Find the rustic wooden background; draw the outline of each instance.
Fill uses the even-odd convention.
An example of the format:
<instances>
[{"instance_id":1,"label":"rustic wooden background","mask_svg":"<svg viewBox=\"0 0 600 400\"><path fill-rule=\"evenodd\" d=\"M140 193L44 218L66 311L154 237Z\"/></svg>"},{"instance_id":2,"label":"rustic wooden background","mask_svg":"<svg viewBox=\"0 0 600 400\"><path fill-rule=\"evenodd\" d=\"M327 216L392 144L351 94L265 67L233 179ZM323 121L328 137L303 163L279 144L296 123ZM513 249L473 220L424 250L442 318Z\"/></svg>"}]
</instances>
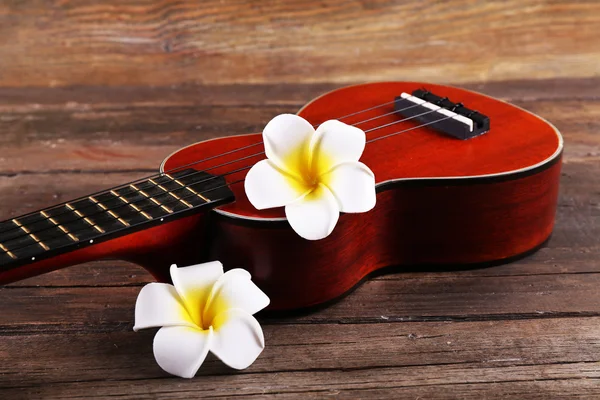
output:
<instances>
[{"instance_id":1,"label":"rustic wooden background","mask_svg":"<svg viewBox=\"0 0 600 400\"><path fill-rule=\"evenodd\" d=\"M182 0L1 0L0 5L0 220L152 173L167 154L190 143L218 136L258 131L274 114L294 111L319 93L350 83L388 79L442 82L460 85L513 102L552 121L563 132L566 142L561 192L555 233L545 249L519 262L489 269L458 272L410 272L372 279L337 304L309 315L262 320L267 349L249 369L236 373L210 357L193 381L169 377L155 364L152 354L153 331L132 332L133 308L138 291L151 277L140 268L123 262L97 262L70 268L0 288L0 399L109 398L189 399L198 397L373 398L600 398L600 1L383 1L327 0L316 1Z\"/></svg>"}]
</instances>

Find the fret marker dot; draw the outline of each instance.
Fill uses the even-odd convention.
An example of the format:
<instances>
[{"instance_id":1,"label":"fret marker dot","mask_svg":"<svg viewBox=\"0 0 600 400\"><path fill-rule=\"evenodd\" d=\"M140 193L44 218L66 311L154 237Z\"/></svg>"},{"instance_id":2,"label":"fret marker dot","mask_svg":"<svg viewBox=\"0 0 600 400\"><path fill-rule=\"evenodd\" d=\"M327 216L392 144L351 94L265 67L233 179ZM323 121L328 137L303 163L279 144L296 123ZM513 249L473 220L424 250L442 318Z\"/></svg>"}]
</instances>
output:
<instances>
[{"instance_id":1,"label":"fret marker dot","mask_svg":"<svg viewBox=\"0 0 600 400\"><path fill-rule=\"evenodd\" d=\"M34 261L35 259L35 257L32 257L31 260Z\"/></svg>"},{"instance_id":2,"label":"fret marker dot","mask_svg":"<svg viewBox=\"0 0 600 400\"><path fill-rule=\"evenodd\" d=\"M90 244L94 242L95 241L91 240L89 242Z\"/></svg>"},{"instance_id":3,"label":"fret marker dot","mask_svg":"<svg viewBox=\"0 0 600 400\"><path fill-rule=\"evenodd\" d=\"M163 222L164 220L164 218L161 218L160 221Z\"/></svg>"}]
</instances>

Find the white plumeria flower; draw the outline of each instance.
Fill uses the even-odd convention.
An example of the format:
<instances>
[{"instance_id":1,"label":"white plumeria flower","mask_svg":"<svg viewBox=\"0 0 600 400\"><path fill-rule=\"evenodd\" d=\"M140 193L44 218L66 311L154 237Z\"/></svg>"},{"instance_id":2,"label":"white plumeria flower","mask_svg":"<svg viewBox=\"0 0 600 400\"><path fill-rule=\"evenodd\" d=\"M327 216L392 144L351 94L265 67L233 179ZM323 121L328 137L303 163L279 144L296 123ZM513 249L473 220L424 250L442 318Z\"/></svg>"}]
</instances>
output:
<instances>
[{"instance_id":1,"label":"white plumeria flower","mask_svg":"<svg viewBox=\"0 0 600 400\"><path fill-rule=\"evenodd\" d=\"M230 367L243 370L252 364L264 348L264 337L260 325L252 315L269 305L269 299L250 279L250 274L242 269L233 269L223 274L223 265L217 261L182 268L172 265L170 271L174 285L159 283L151 283L143 287L139 294L136 302L134 331L145 328L162 327L155 336L153 347L155 359L161 368L171 374L186 378L193 378L206 357L209 350Z\"/></svg>"},{"instance_id":2,"label":"white plumeria flower","mask_svg":"<svg viewBox=\"0 0 600 400\"><path fill-rule=\"evenodd\" d=\"M311 124L301 117L293 114L282 114L272 119L264 128L263 138L267 159L256 163L248 173L245 180L245 191L250 202L258 209L262 209L285 206L286 216L292 228L303 238L313 240L325 238L332 232L339 218L339 212L356 213L369 211L375 206L376 200L374 174L367 166L358 161L364 150L366 141L365 133L360 129L335 120L330 120L323 123L315 131Z\"/></svg>"}]
</instances>

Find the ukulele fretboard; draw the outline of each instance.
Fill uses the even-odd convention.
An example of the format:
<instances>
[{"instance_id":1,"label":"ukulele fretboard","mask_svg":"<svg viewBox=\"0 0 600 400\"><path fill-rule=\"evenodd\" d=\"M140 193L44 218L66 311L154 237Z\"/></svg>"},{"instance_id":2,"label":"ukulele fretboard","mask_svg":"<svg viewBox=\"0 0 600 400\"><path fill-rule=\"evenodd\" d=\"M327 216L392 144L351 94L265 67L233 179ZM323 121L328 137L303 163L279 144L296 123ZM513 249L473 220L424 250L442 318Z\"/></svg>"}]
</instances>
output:
<instances>
[{"instance_id":1,"label":"ukulele fretboard","mask_svg":"<svg viewBox=\"0 0 600 400\"><path fill-rule=\"evenodd\" d=\"M23 216L0 222L0 268L5 269L59 254L126 234L177 218L198 210L202 207L213 207L233 200L233 194L223 178L199 171L186 170L171 174L162 174L153 178L129 184Z\"/></svg>"}]
</instances>

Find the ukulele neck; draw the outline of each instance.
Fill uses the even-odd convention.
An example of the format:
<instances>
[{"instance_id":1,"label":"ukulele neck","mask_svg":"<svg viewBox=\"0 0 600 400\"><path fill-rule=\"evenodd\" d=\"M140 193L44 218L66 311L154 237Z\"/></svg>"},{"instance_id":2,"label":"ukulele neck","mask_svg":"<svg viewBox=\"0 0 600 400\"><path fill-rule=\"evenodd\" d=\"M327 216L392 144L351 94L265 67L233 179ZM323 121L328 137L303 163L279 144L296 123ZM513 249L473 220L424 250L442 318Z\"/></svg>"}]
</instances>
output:
<instances>
[{"instance_id":1,"label":"ukulele neck","mask_svg":"<svg viewBox=\"0 0 600 400\"><path fill-rule=\"evenodd\" d=\"M209 209L233 200L233 195L224 178L203 172L188 169L171 174L162 174L155 177L122 186L5 221L0 223L0 273L28 264L54 257L85 247L93 246L102 242L171 221L204 209Z\"/></svg>"}]
</instances>

